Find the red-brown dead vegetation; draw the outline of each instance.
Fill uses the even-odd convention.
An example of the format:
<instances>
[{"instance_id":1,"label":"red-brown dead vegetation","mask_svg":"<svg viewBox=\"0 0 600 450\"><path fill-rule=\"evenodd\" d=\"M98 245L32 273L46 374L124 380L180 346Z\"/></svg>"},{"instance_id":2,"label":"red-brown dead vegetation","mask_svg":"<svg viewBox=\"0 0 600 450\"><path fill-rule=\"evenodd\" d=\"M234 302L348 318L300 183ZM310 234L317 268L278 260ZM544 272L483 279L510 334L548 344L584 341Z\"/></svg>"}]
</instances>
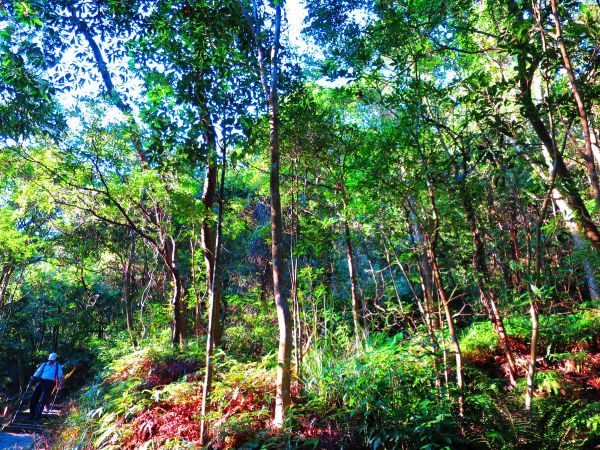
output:
<instances>
[{"instance_id":1,"label":"red-brown dead vegetation","mask_svg":"<svg viewBox=\"0 0 600 450\"><path fill-rule=\"evenodd\" d=\"M529 344L520 338L508 336L507 338L509 345L510 348L513 353L518 354L525 353L526 355L529 351Z\"/></svg>"},{"instance_id":2,"label":"red-brown dead vegetation","mask_svg":"<svg viewBox=\"0 0 600 450\"><path fill-rule=\"evenodd\" d=\"M196 397L183 403L179 404L170 404L162 403L147 410L138 416L130 423L126 426L131 428L133 432L131 436L123 443L123 449L128 450L133 450L139 448L147 441L153 440L157 448L161 448L167 441L178 438L193 444L198 444L200 439L200 430L198 417L201 403L200 398Z\"/></svg>"},{"instance_id":3,"label":"red-brown dead vegetation","mask_svg":"<svg viewBox=\"0 0 600 450\"><path fill-rule=\"evenodd\" d=\"M236 448L255 436L257 432L263 432L265 436L275 435L276 431L271 429L272 412L274 400L271 378L249 375L243 379L227 380L230 384L214 392L212 399L215 403L211 409L218 412L218 416L210 425L209 435L211 448L217 449ZM173 439L181 439L193 445L199 443L201 397L195 394L194 397L183 402L161 403L146 410L125 426L132 431L123 448L129 450L138 448L151 439L158 448ZM166 384L179 378L183 366L174 365L172 359L151 367L146 360L138 366L138 373L146 373L147 383L154 386ZM200 371L186 375L186 381L191 382L201 381ZM299 385L293 385L292 394L297 398L299 394Z\"/></svg>"}]
</instances>

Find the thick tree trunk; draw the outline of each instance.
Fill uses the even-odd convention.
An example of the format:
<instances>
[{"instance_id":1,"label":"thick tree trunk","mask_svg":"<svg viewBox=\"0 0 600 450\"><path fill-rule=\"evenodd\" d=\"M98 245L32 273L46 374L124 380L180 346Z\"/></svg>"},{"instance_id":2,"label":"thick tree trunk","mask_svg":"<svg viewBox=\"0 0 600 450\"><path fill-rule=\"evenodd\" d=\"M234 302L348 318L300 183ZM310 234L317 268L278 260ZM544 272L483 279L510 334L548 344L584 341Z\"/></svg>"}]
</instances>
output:
<instances>
[{"instance_id":1,"label":"thick tree trunk","mask_svg":"<svg viewBox=\"0 0 600 450\"><path fill-rule=\"evenodd\" d=\"M595 302L600 301L600 292L594 268L592 263L586 255L591 249L582 235L580 226L575 222L574 217L575 213L571 208L569 204L563 197L561 192L556 186L553 177L548 178L537 164L532 164L534 169L542 179L546 179L551 185L551 195L554 201L561 213L564 221L572 236L575 246L583 255L582 264L591 300ZM550 154L544 145L543 154L550 172L554 172L554 163Z\"/></svg>"},{"instance_id":2,"label":"thick tree trunk","mask_svg":"<svg viewBox=\"0 0 600 450\"><path fill-rule=\"evenodd\" d=\"M531 101L531 94L529 93L529 101L525 103L530 107L525 108L527 116L532 122L535 130L539 137L550 153L552 157L556 162L557 185L560 186L561 193L571 210L575 211L574 220L580 229L582 234L588 238L597 252L600 252L600 233L596 225L593 221L577 189L571 174L567 168L561 153L555 148L554 143L544 125L542 121L537 117L537 113ZM528 93L529 86L526 90Z\"/></svg>"},{"instance_id":3,"label":"thick tree trunk","mask_svg":"<svg viewBox=\"0 0 600 450\"><path fill-rule=\"evenodd\" d=\"M598 305L600 302L600 288L596 278L596 271L591 263L589 258L585 257L583 260L582 264L584 271L591 301ZM582 238L578 235L574 234L573 238L575 246L580 250L585 251L587 250L587 246Z\"/></svg>"},{"instance_id":4,"label":"thick tree trunk","mask_svg":"<svg viewBox=\"0 0 600 450\"><path fill-rule=\"evenodd\" d=\"M600 292L593 265L590 260L591 259L585 255L591 250L581 235L577 226L573 220L573 212L562 197L558 189L554 188L552 190L552 195L555 202L561 212L567 227L571 233L575 247L583 254L582 263L590 297L593 302L600 302Z\"/></svg>"}]
</instances>

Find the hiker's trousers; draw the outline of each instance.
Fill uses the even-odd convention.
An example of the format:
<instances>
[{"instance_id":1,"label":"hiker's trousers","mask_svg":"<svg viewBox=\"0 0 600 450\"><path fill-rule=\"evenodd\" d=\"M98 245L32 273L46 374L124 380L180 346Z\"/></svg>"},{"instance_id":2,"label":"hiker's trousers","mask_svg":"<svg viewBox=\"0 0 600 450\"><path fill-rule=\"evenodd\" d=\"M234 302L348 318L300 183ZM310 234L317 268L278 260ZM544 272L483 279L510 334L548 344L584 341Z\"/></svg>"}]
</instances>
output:
<instances>
[{"instance_id":1,"label":"hiker's trousers","mask_svg":"<svg viewBox=\"0 0 600 450\"><path fill-rule=\"evenodd\" d=\"M54 388L55 382L54 380L41 379L36 386L32 395L30 402L30 415L34 416L35 419L39 419L45 406L46 406L50 399L52 390Z\"/></svg>"}]
</instances>

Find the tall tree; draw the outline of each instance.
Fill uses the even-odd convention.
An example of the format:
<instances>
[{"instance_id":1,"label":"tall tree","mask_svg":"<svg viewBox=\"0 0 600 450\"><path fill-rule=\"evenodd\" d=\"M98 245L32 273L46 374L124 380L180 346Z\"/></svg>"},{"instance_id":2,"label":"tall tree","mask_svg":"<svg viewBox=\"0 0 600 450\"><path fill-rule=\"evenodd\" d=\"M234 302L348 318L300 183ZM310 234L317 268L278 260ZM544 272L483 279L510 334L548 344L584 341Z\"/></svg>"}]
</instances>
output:
<instances>
[{"instance_id":1,"label":"tall tree","mask_svg":"<svg viewBox=\"0 0 600 450\"><path fill-rule=\"evenodd\" d=\"M257 0L253 0L250 10L242 5L248 25L252 29L260 78L269 113L269 143L270 177L269 185L271 216L271 241L273 290L279 329L278 362L277 370L274 426L282 427L291 399L291 390L292 321L289 306L285 275L285 248L283 238L283 225L281 207L280 180L280 129L279 98L281 34L283 2L277 0L272 6L270 3L259 5ZM260 15L268 9L271 9L270 29L264 29L267 18ZM270 55L265 54L266 48L270 49Z\"/></svg>"}]
</instances>

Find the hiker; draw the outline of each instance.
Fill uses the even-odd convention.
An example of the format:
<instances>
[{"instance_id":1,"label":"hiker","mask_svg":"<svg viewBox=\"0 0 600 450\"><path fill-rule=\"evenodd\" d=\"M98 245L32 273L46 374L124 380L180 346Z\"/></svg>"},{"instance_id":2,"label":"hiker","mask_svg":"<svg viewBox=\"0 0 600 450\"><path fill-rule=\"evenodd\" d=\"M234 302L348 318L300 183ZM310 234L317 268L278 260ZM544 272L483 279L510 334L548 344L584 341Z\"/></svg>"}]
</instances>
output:
<instances>
[{"instance_id":1,"label":"hiker","mask_svg":"<svg viewBox=\"0 0 600 450\"><path fill-rule=\"evenodd\" d=\"M43 363L35 372L32 377L32 381L37 383L30 402L30 411L29 418L35 420L40 420L44 408L49 402L53 389L60 390L63 377L63 372L62 367L57 361L57 353L49 353L48 361Z\"/></svg>"}]
</instances>

